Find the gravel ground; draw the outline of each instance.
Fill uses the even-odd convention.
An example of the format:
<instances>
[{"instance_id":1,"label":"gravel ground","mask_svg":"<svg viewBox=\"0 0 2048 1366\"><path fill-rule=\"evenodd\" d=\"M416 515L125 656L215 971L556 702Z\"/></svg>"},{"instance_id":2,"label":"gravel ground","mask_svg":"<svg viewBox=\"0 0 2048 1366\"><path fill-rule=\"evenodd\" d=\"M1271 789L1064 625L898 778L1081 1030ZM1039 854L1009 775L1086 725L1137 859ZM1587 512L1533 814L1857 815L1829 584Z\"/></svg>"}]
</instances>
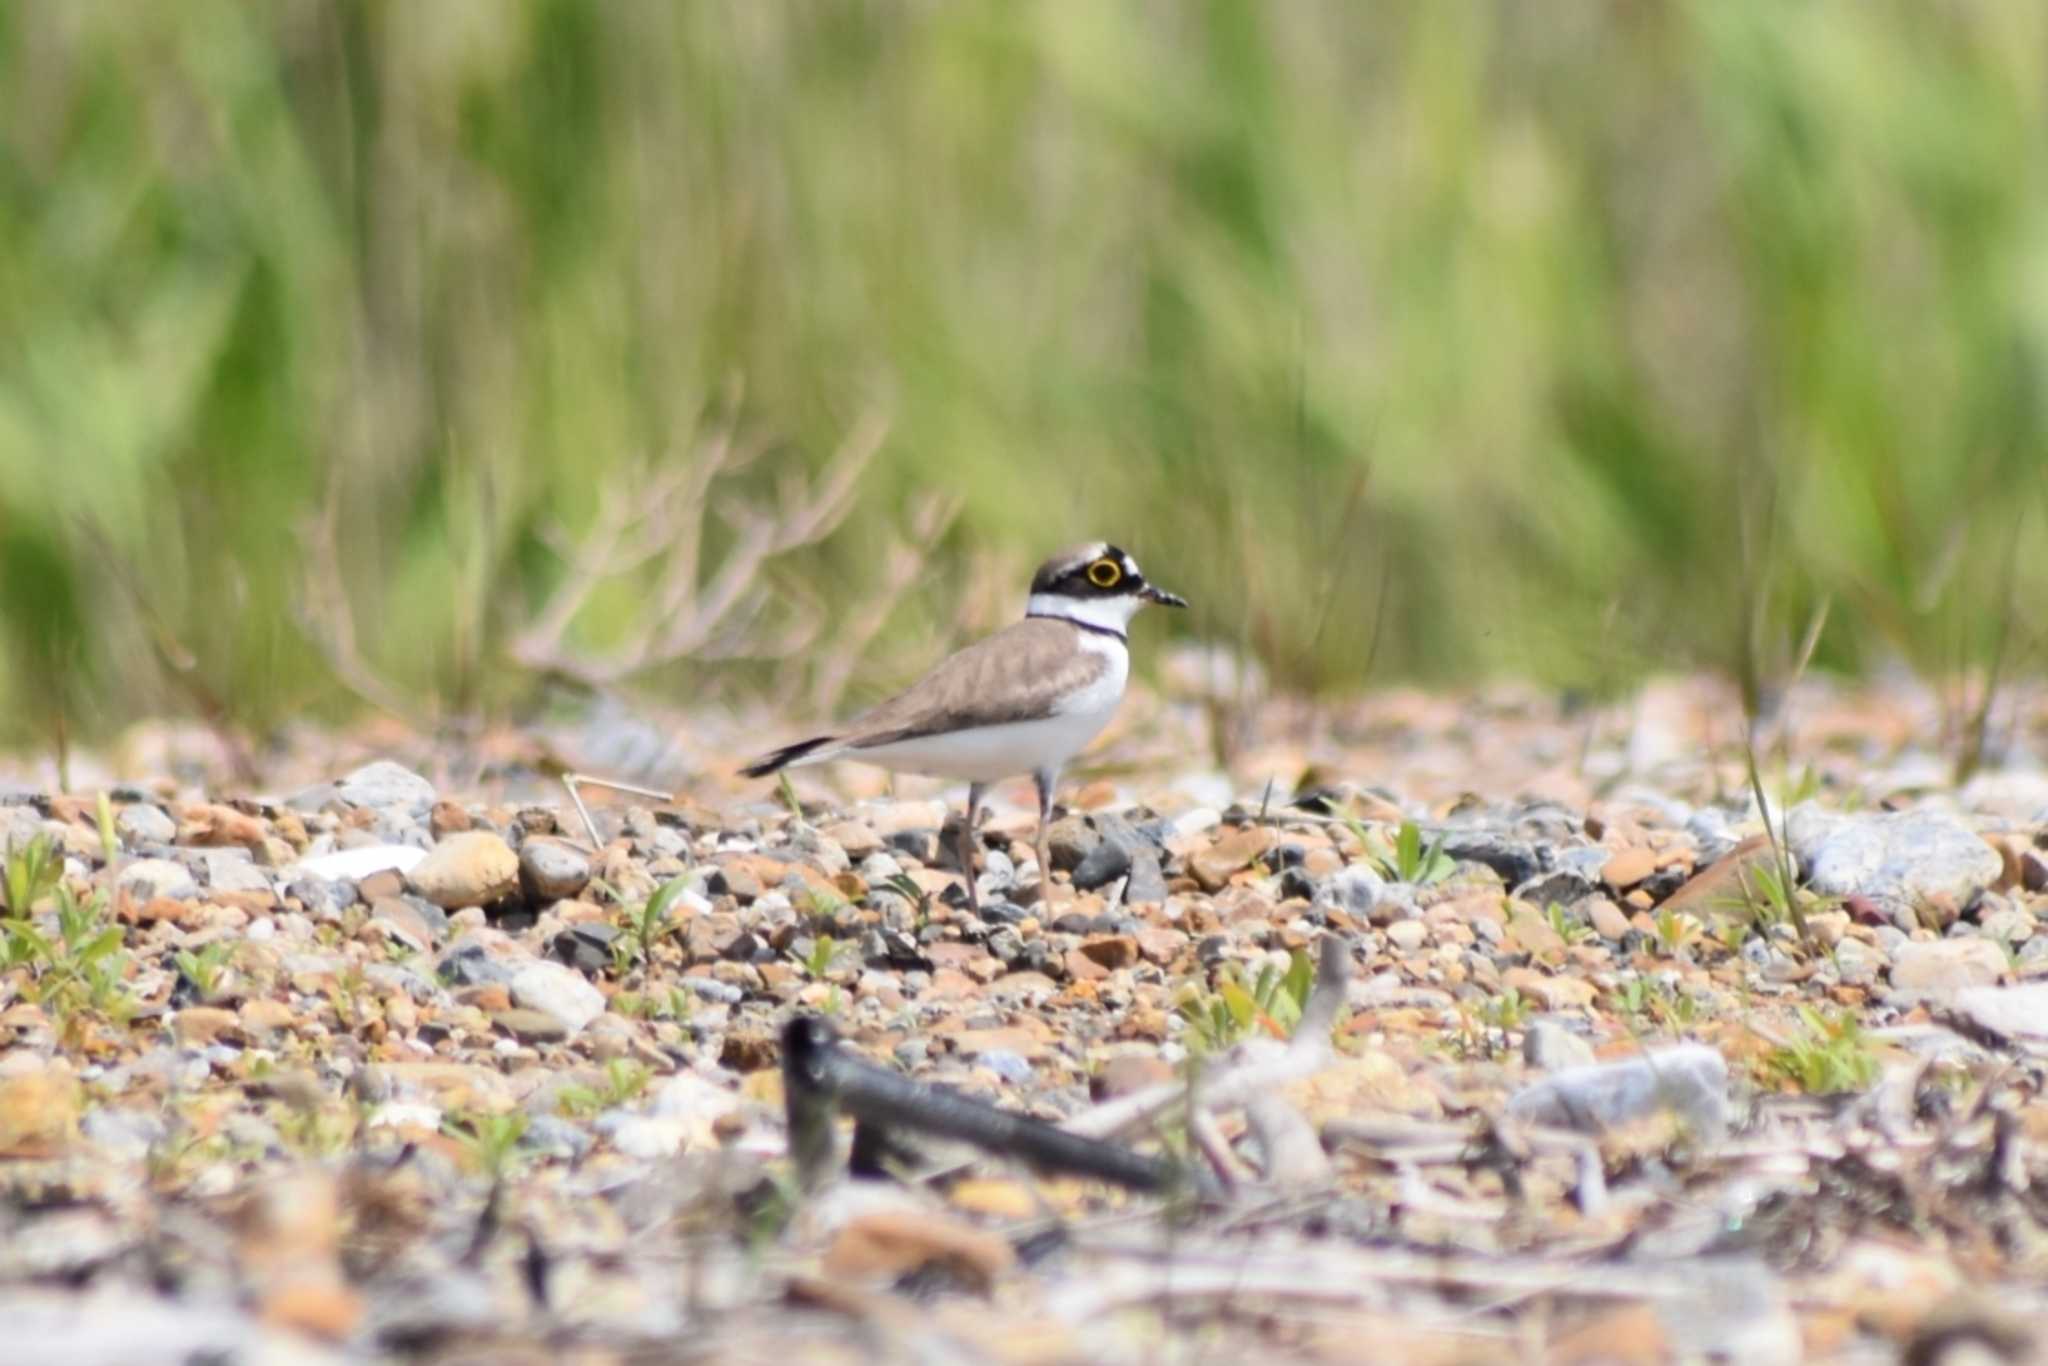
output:
<instances>
[{"instance_id":1,"label":"gravel ground","mask_svg":"<svg viewBox=\"0 0 2048 1366\"><path fill-rule=\"evenodd\" d=\"M1237 706L1210 659L1177 658L1164 696L1136 695L1053 828L1051 887L1033 862L1029 783L999 789L979 831L981 915L969 916L949 842L959 794L846 766L800 775L800 812L729 777L733 760L785 731L726 718L484 737L456 750L388 730L298 739L240 780L204 733L140 727L64 793L0 782L0 844L15 850L0 1005L0 1361L573 1361L2028 1360L2048 1321L2047 880L2048 702L2016 691L2001 704L1989 769L1952 784L1954 700L1916 691L1795 690L1760 740L1771 832L1751 799L1733 698L1707 682L1667 682L1609 708L1527 694L1389 694L1351 707ZM813 1179L789 1159L780 1030L802 1012L829 1018L854 1058L1170 1161L1183 1178L1167 1194L1136 1192L940 1142L903 1155L892 1179ZM684 783L674 802L596 805L598 848L540 771L560 755L619 776Z\"/></svg>"}]
</instances>

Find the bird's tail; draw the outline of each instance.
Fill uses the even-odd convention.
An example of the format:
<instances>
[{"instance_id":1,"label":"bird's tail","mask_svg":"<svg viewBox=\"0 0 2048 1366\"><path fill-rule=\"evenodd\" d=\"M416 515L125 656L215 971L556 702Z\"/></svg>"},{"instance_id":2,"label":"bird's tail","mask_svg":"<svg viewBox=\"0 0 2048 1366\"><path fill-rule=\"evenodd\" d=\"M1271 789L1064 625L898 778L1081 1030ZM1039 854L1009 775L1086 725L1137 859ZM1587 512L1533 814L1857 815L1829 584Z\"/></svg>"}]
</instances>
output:
<instances>
[{"instance_id":1,"label":"bird's tail","mask_svg":"<svg viewBox=\"0 0 2048 1366\"><path fill-rule=\"evenodd\" d=\"M833 743L837 737L826 735L797 742L769 752L740 769L741 775L750 778L764 777L803 760L815 752Z\"/></svg>"}]
</instances>

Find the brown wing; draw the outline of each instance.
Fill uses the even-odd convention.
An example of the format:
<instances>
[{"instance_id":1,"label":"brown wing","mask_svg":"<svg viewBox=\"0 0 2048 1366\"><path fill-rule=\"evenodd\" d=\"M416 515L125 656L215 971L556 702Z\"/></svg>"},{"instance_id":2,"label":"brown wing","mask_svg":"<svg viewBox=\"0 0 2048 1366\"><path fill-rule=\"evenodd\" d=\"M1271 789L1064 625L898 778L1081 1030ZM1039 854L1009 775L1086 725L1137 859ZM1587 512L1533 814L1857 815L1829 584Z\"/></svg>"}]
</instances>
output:
<instances>
[{"instance_id":1,"label":"brown wing","mask_svg":"<svg viewBox=\"0 0 2048 1366\"><path fill-rule=\"evenodd\" d=\"M1108 666L1108 659L1095 651L1078 648L1078 630L1070 624L1048 618L1026 618L950 657L919 682L860 716L841 733L840 742L853 749L891 743L937 733L1036 719L1052 713L1061 697L1096 680Z\"/></svg>"}]
</instances>

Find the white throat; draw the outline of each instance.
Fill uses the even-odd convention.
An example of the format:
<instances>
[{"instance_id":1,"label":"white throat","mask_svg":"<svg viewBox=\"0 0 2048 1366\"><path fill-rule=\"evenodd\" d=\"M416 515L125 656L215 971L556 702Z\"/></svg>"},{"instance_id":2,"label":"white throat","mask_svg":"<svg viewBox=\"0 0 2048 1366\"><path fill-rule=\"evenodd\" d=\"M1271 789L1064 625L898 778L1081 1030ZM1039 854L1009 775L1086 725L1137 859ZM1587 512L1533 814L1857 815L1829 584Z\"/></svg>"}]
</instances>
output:
<instances>
[{"instance_id":1,"label":"white throat","mask_svg":"<svg viewBox=\"0 0 2048 1366\"><path fill-rule=\"evenodd\" d=\"M1125 635L1131 619L1144 603L1134 595L1086 599L1076 598L1059 594L1031 594L1027 604L1027 616L1060 618L1085 626Z\"/></svg>"}]
</instances>

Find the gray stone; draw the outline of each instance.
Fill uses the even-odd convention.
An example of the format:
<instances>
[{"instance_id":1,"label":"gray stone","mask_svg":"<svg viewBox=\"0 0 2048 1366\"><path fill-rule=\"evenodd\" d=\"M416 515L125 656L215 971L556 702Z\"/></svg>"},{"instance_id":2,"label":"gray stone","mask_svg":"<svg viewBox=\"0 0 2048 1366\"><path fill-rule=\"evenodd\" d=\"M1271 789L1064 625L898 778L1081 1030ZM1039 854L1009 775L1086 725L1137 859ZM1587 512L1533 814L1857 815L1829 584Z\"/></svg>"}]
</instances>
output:
<instances>
[{"instance_id":1,"label":"gray stone","mask_svg":"<svg viewBox=\"0 0 2048 1366\"><path fill-rule=\"evenodd\" d=\"M110 1106L100 1106L87 1110L81 1122L81 1131L86 1139L119 1160L140 1162L165 1136L168 1128L160 1115L148 1110Z\"/></svg>"},{"instance_id":2,"label":"gray stone","mask_svg":"<svg viewBox=\"0 0 2048 1366\"><path fill-rule=\"evenodd\" d=\"M255 864L246 851L239 849L209 849L200 852L198 860L205 873L207 886L216 892L271 892L273 888L269 874Z\"/></svg>"},{"instance_id":3,"label":"gray stone","mask_svg":"<svg viewBox=\"0 0 2048 1366\"><path fill-rule=\"evenodd\" d=\"M519 877L530 899L548 902L576 896L590 882L591 868L589 860L583 853L564 841L546 838L529 838L521 846L519 853Z\"/></svg>"},{"instance_id":4,"label":"gray stone","mask_svg":"<svg viewBox=\"0 0 2048 1366\"><path fill-rule=\"evenodd\" d=\"M334 796L347 805L379 811L396 811L424 819L437 798L436 789L426 779L393 761L379 760L356 769L335 785Z\"/></svg>"},{"instance_id":5,"label":"gray stone","mask_svg":"<svg viewBox=\"0 0 2048 1366\"><path fill-rule=\"evenodd\" d=\"M1701 1044L1682 1044L1622 1060L1563 1070L1522 1088L1508 1100L1508 1113L1518 1120L1597 1133L1666 1111L1676 1114L1694 1133L1711 1140L1724 1135L1728 1122L1727 1063L1715 1049Z\"/></svg>"},{"instance_id":6,"label":"gray stone","mask_svg":"<svg viewBox=\"0 0 2048 1366\"><path fill-rule=\"evenodd\" d=\"M178 900L195 900L199 895L199 887L190 870L180 863L166 859L141 859L130 863L122 870L117 881L117 888L140 902L160 897Z\"/></svg>"},{"instance_id":7,"label":"gray stone","mask_svg":"<svg viewBox=\"0 0 2048 1366\"><path fill-rule=\"evenodd\" d=\"M1391 946L1405 953L1413 953L1422 947L1428 938L1428 927L1419 920L1403 920L1386 927L1386 939Z\"/></svg>"},{"instance_id":8,"label":"gray stone","mask_svg":"<svg viewBox=\"0 0 2048 1366\"><path fill-rule=\"evenodd\" d=\"M285 895L298 901L310 917L321 922L338 920L343 912L359 900L356 882L307 876L293 881L285 888Z\"/></svg>"},{"instance_id":9,"label":"gray stone","mask_svg":"<svg viewBox=\"0 0 2048 1366\"><path fill-rule=\"evenodd\" d=\"M1073 867L1073 885L1079 891L1093 891L1129 874L1132 862L1131 850L1119 841L1101 840Z\"/></svg>"},{"instance_id":10,"label":"gray stone","mask_svg":"<svg viewBox=\"0 0 2048 1366\"><path fill-rule=\"evenodd\" d=\"M1458 829L1421 831L1425 849L1442 836L1442 853L1457 862L1475 862L1493 869L1507 886L1513 887L1527 882L1546 870L1546 861L1541 850L1529 841L1497 831Z\"/></svg>"},{"instance_id":11,"label":"gray stone","mask_svg":"<svg viewBox=\"0 0 2048 1366\"><path fill-rule=\"evenodd\" d=\"M2037 982L2008 987L1986 986L1966 986L1955 993L1951 1007L1955 1013L1980 1029L2007 1039L2048 1040L2048 983Z\"/></svg>"},{"instance_id":12,"label":"gray stone","mask_svg":"<svg viewBox=\"0 0 2048 1366\"><path fill-rule=\"evenodd\" d=\"M1945 998L1964 988L1995 984L2009 969L2005 952L1997 943L1981 938L1963 938L1928 942L1911 942L1901 945L1893 957L1889 981L1895 992L1909 993L1918 997Z\"/></svg>"},{"instance_id":13,"label":"gray stone","mask_svg":"<svg viewBox=\"0 0 2048 1366\"><path fill-rule=\"evenodd\" d=\"M1022 1055L1007 1049L989 1049L981 1052L975 1059L976 1065L989 1069L1005 1082L1015 1085L1021 1085L1032 1080L1033 1070L1030 1064Z\"/></svg>"},{"instance_id":14,"label":"gray stone","mask_svg":"<svg viewBox=\"0 0 2048 1366\"><path fill-rule=\"evenodd\" d=\"M441 956L437 970L443 980L456 988L493 984L509 984L522 963L516 960L507 960L491 952L486 943L470 936L464 936L448 946Z\"/></svg>"},{"instance_id":15,"label":"gray stone","mask_svg":"<svg viewBox=\"0 0 2048 1366\"><path fill-rule=\"evenodd\" d=\"M1524 1059L1531 1066L1540 1070L1553 1072L1571 1068L1593 1066L1596 1061L1591 1045L1560 1025L1549 1021L1540 1020L1532 1023L1525 1034L1523 1044Z\"/></svg>"},{"instance_id":16,"label":"gray stone","mask_svg":"<svg viewBox=\"0 0 2048 1366\"><path fill-rule=\"evenodd\" d=\"M516 1005L549 1014L559 1020L572 1037L605 1011L605 998L588 980L572 969L554 962L536 961L519 966L513 973L509 983L510 994Z\"/></svg>"},{"instance_id":17,"label":"gray stone","mask_svg":"<svg viewBox=\"0 0 2048 1366\"><path fill-rule=\"evenodd\" d=\"M1933 898L1945 898L1960 908L1971 895L1996 880L2003 869L1999 855L1968 826L1951 814L1926 810L1885 813L1835 814L1809 803L1793 809L1787 823L1788 844L1806 871L1809 886L1825 895L1862 895L1895 913L1908 912Z\"/></svg>"},{"instance_id":18,"label":"gray stone","mask_svg":"<svg viewBox=\"0 0 2048 1366\"><path fill-rule=\"evenodd\" d=\"M583 1157L595 1143L592 1136L576 1124L558 1115L543 1114L531 1116L519 1140L518 1148L537 1155L574 1161Z\"/></svg>"},{"instance_id":19,"label":"gray stone","mask_svg":"<svg viewBox=\"0 0 2048 1366\"><path fill-rule=\"evenodd\" d=\"M165 811L155 805L143 803L124 806L118 811L115 818L116 833L125 845L131 848L144 845L168 845L176 839L176 824Z\"/></svg>"},{"instance_id":20,"label":"gray stone","mask_svg":"<svg viewBox=\"0 0 2048 1366\"><path fill-rule=\"evenodd\" d=\"M1341 910L1356 918L1365 919L1384 894L1387 883L1379 874L1361 864L1353 864L1340 870L1324 881L1316 896L1317 904Z\"/></svg>"},{"instance_id":21,"label":"gray stone","mask_svg":"<svg viewBox=\"0 0 2048 1366\"><path fill-rule=\"evenodd\" d=\"M1159 852L1152 847L1143 847L1133 853L1123 896L1126 905L1164 903L1169 893Z\"/></svg>"}]
</instances>

